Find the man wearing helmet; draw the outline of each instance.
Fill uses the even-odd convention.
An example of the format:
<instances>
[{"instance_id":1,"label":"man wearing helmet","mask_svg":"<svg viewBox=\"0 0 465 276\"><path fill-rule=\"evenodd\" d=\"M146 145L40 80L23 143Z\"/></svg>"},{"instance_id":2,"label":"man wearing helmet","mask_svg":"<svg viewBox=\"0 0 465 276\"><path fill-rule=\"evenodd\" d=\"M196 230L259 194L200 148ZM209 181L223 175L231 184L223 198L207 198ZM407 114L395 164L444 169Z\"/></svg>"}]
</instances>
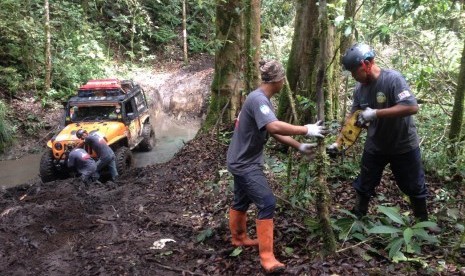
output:
<instances>
[{"instance_id":1,"label":"man wearing helmet","mask_svg":"<svg viewBox=\"0 0 465 276\"><path fill-rule=\"evenodd\" d=\"M109 170L111 175L111 180L115 181L118 176L118 173L116 168L115 155L112 149L108 145L104 138L97 135L89 135L85 129L79 129L76 133L76 137L83 141L87 145L97 154L98 160L96 163L97 168L97 172L100 173L106 166Z\"/></svg>"},{"instance_id":2,"label":"man wearing helmet","mask_svg":"<svg viewBox=\"0 0 465 276\"><path fill-rule=\"evenodd\" d=\"M272 60L259 62L262 82L259 88L249 94L236 121L234 133L227 154L227 160L228 170L234 175L234 200L229 212L229 224L232 237L231 243L235 246L258 246L261 264L266 272L275 272L284 269L284 265L275 258L273 251L273 231L274 225L273 220L276 200L263 172L263 149L269 134L280 142L295 148L305 154L311 153L314 145L301 143L293 139L290 135L300 135L322 137L325 131L320 122L303 126L292 125L278 120L274 113L270 98L282 89L285 79L285 72L283 66L278 62ZM246 212L252 202L258 207L258 219L256 220L258 240L252 240L247 235L246 223L247 219Z\"/></svg>"},{"instance_id":3,"label":"man wearing helmet","mask_svg":"<svg viewBox=\"0 0 465 276\"><path fill-rule=\"evenodd\" d=\"M359 218L367 214L370 197L374 195L375 189L379 184L385 167L389 164L398 186L402 192L409 196L414 216L421 221L428 220L428 214L426 206L427 189L425 185L425 181L417 132L412 115L416 114L419 108L415 97L403 76L398 71L387 69L381 69L375 62L375 52L367 44L355 44L345 52L342 61L344 68L350 72L357 82L353 95L352 113L360 109L364 110L361 115L365 121L369 122L367 136L362 157L361 172L353 184L356 194L356 203L353 211Z\"/></svg>"},{"instance_id":4,"label":"man wearing helmet","mask_svg":"<svg viewBox=\"0 0 465 276\"><path fill-rule=\"evenodd\" d=\"M71 150L68 156L67 165L71 170L77 171L80 175L81 181L85 184L89 184L98 181L99 176L97 172L97 168L96 163L91 157L84 149L80 148L73 148L73 146L68 146L68 150Z\"/></svg>"}]
</instances>

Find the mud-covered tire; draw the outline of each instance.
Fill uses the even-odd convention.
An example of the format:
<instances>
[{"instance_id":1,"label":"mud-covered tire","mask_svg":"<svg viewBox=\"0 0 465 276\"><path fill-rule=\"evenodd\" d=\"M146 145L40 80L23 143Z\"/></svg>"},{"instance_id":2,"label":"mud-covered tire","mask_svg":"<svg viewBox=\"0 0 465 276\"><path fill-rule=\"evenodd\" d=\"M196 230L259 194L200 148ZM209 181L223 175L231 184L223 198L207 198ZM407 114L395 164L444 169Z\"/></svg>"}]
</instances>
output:
<instances>
[{"instance_id":1,"label":"mud-covered tire","mask_svg":"<svg viewBox=\"0 0 465 276\"><path fill-rule=\"evenodd\" d=\"M115 153L116 163L117 170L119 175L122 175L128 172L132 167L134 163L132 152L126 147L121 147L117 149Z\"/></svg>"},{"instance_id":2,"label":"mud-covered tire","mask_svg":"<svg viewBox=\"0 0 465 276\"><path fill-rule=\"evenodd\" d=\"M57 170L54 165L54 161L53 154L52 150L49 149L45 152L44 152L41 158L40 165L39 173L42 181L44 183L53 181L58 179L59 178L59 174Z\"/></svg>"},{"instance_id":3,"label":"mud-covered tire","mask_svg":"<svg viewBox=\"0 0 465 276\"><path fill-rule=\"evenodd\" d=\"M152 150L154 146L155 142L155 133L151 124L150 123L146 123L143 125L142 134L143 139L139 144L139 150L142 151L147 152Z\"/></svg>"}]
</instances>

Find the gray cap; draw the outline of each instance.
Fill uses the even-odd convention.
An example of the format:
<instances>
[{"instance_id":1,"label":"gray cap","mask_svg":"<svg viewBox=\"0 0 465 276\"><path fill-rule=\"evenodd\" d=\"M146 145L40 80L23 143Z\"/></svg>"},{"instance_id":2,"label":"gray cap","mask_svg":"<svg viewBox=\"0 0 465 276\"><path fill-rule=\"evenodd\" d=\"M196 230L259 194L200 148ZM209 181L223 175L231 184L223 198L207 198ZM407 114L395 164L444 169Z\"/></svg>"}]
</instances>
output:
<instances>
[{"instance_id":1,"label":"gray cap","mask_svg":"<svg viewBox=\"0 0 465 276\"><path fill-rule=\"evenodd\" d=\"M261 75L262 82L266 83L277 82L283 80L285 77L285 71L282 65L278 61L272 60L263 60L259 62L259 67Z\"/></svg>"}]
</instances>

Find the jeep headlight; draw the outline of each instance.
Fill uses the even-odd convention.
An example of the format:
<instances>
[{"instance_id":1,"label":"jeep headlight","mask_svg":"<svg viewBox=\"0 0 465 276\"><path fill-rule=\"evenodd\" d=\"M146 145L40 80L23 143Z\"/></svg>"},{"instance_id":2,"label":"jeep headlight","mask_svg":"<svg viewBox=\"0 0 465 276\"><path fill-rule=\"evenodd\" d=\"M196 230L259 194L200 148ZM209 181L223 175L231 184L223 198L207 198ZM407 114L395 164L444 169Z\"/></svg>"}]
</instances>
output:
<instances>
[{"instance_id":1,"label":"jeep headlight","mask_svg":"<svg viewBox=\"0 0 465 276\"><path fill-rule=\"evenodd\" d=\"M54 144L54 148L59 151L63 149L63 145L60 143L58 142Z\"/></svg>"}]
</instances>

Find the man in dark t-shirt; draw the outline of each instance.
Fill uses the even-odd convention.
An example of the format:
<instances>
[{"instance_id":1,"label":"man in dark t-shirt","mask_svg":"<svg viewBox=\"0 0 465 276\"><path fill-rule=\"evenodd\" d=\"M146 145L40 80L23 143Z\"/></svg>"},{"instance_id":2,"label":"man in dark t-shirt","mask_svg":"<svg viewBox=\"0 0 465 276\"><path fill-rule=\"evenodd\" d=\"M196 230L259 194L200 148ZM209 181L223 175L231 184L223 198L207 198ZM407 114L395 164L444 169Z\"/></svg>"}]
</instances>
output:
<instances>
[{"instance_id":1,"label":"man in dark t-shirt","mask_svg":"<svg viewBox=\"0 0 465 276\"><path fill-rule=\"evenodd\" d=\"M370 197L374 195L375 189L380 183L383 171L388 163L401 191L409 196L414 216L422 221L429 219L426 204L427 191L421 157L417 132L412 115L418 113L418 107L416 99L403 76L395 70L381 69L375 62L375 53L367 44L356 44L347 50L341 61L346 70L350 71L354 79L358 82L355 88L353 96L352 113L363 108L361 115L365 121L369 123L362 161L360 174L353 184L356 194L356 202L353 211L359 218L367 214Z\"/></svg>"},{"instance_id":2,"label":"man in dark t-shirt","mask_svg":"<svg viewBox=\"0 0 465 276\"><path fill-rule=\"evenodd\" d=\"M99 176L97 172L97 168L96 163L88 153L84 149L80 148L75 148L71 150L68 156L67 165L69 169L77 171L80 175L81 180L84 184L88 184L98 180Z\"/></svg>"},{"instance_id":3,"label":"man in dark t-shirt","mask_svg":"<svg viewBox=\"0 0 465 276\"><path fill-rule=\"evenodd\" d=\"M323 137L324 129L320 122L303 126L292 125L278 120L274 113L274 109L270 101L271 97L279 92L283 86L285 75L284 69L280 63L272 60L260 62L260 67L262 82L259 88L249 94L244 103L236 122L233 136L227 154L227 167L234 177L234 199L229 213L230 217L229 224L232 236L232 245L237 246L259 246L259 251L261 263L266 272L276 272L284 269L284 265L275 258L273 251L273 220L276 200L263 172L263 149L269 134L280 142L297 149L304 154L311 154L314 144L299 143L289 135L299 135ZM246 225L246 212L252 202L258 207L257 232L258 240L248 239Z\"/></svg>"},{"instance_id":4,"label":"man in dark t-shirt","mask_svg":"<svg viewBox=\"0 0 465 276\"><path fill-rule=\"evenodd\" d=\"M80 129L76 132L76 136L80 139L83 140L85 144L89 145L96 153L98 160L96 164L97 168L97 172L100 173L107 166L111 175L111 180L114 181L117 179L118 175L115 159L115 155L112 149L108 145L105 139L100 136L95 134L90 136L85 129Z\"/></svg>"}]
</instances>

